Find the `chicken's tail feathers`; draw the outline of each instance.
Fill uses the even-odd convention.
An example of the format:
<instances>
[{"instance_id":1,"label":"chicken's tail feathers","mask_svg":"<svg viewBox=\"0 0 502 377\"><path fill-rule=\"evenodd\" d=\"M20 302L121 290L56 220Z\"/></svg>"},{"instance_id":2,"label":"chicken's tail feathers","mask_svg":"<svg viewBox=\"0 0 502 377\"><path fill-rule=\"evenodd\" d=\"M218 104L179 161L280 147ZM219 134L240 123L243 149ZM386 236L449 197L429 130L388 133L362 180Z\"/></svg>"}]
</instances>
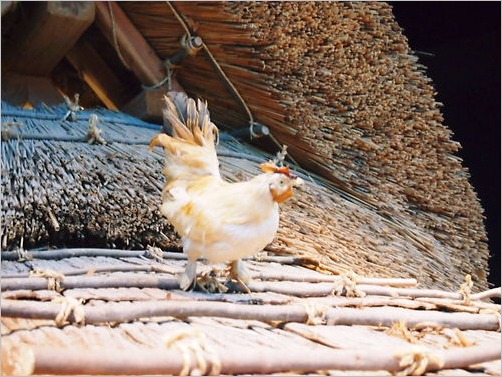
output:
<instances>
[{"instance_id":1,"label":"chicken's tail feathers","mask_svg":"<svg viewBox=\"0 0 502 377\"><path fill-rule=\"evenodd\" d=\"M164 119L164 132L188 143L208 147L213 146L218 143L219 131L215 124L211 122L208 108L206 102L198 98L197 102L182 92L170 92L164 97L165 103L165 107L163 111Z\"/></svg>"},{"instance_id":2,"label":"chicken's tail feathers","mask_svg":"<svg viewBox=\"0 0 502 377\"><path fill-rule=\"evenodd\" d=\"M156 145L165 148L167 158L165 172L166 176L170 179L192 180L197 177L210 175L219 177L219 165L215 145L218 141L218 128L211 121L206 103L200 100L196 102L184 93L180 92L170 92L165 97L164 122L163 133L158 134L150 141L149 148L153 149Z\"/></svg>"}]
</instances>

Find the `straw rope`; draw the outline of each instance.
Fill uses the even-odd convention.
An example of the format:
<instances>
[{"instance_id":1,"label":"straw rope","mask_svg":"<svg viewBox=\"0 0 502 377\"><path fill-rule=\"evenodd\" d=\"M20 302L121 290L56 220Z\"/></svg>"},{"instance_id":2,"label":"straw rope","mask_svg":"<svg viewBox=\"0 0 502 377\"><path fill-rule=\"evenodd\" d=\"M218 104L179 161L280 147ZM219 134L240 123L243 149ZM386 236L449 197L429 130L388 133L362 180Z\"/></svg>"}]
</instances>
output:
<instances>
[{"instance_id":1,"label":"straw rope","mask_svg":"<svg viewBox=\"0 0 502 377\"><path fill-rule=\"evenodd\" d=\"M101 136L102 130L98 127L99 121L99 117L95 114L91 114L89 121L87 137L87 140L89 144L93 144L97 143L99 144L106 145L107 143L105 139Z\"/></svg>"},{"instance_id":2,"label":"straw rope","mask_svg":"<svg viewBox=\"0 0 502 377\"><path fill-rule=\"evenodd\" d=\"M444 359L440 355L425 348L417 348L417 349L397 355L400 359L399 366L403 369L397 373L397 375L410 376L422 376L427 370L434 369L442 369L445 363ZM432 368L428 367L432 364Z\"/></svg>"},{"instance_id":3,"label":"straw rope","mask_svg":"<svg viewBox=\"0 0 502 377\"><path fill-rule=\"evenodd\" d=\"M85 312L82 299L77 299L70 297L59 296L52 299L53 302L61 304L61 308L59 312L55 318L55 322L58 327L62 326L67 322L71 315L73 315L73 322L77 325L85 325Z\"/></svg>"},{"instance_id":4,"label":"straw rope","mask_svg":"<svg viewBox=\"0 0 502 377\"><path fill-rule=\"evenodd\" d=\"M198 329L187 329L181 330L172 335L165 341L166 347L176 349L181 352L183 360L182 368L179 373L180 376L197 375L219 375L221 371L221 361L218 353L214 350L214 346L209 343L205 334ZM195 360L195 367L191 369L192 361ZM208 372L208 360L210 365L210 368Z\"/></svg>"},{"instance_id":5,"label":"straw rope","mask_svg":"<svg viewBox=\"0 0 502 377\"><path fill-rule=\"evenodd\" d=\"M462 294L464 303L468 306L471 302L472 298L472 291L473 283L472 278L470 274L465 275L465 282L461 284L460 288L459 289L459 293Z\"/></svg>"},{"instance_id":6,"label":"straw rope","mask_svg":"<svg viewBox=\"0 0 502 377\"><path fill-rule=\"evenodd\" d=\"M62 290L61 284L64 279L64 275L58 272L50 269L37 268L30 272L30 277L38 277L47 278L47 289L52 291L61 292Z\"/></svg>"}]
</instances>

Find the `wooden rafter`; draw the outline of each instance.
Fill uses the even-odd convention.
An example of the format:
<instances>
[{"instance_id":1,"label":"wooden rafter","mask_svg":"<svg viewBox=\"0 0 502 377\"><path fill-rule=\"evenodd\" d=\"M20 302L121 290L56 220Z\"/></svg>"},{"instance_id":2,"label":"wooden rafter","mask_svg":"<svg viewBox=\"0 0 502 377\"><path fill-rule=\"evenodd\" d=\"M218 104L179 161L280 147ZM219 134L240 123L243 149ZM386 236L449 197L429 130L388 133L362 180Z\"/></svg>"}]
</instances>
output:
<instances>
[{"instance_id":1,"label":"wooden rafter","mask_svg":"<svg viewBox=\"0 0 502 377\"><path fill-rule=\"evenodd\" d=\"M145 86L138 95L125 106L122 110L135 116L152 121L162 119L162 97L166 90L184 91L174 77L170 80L170 89L166 82L160 85L166 79L166 70L161 59L130 20L124 11L114 2L97 2L96 7L96 24L114 48L122 62L134 73L141 83Z\"/></svg>"},{"instance_id":2,"label":"wooden rafter","mask_svg":"<svg viewBox=\"0 0 502 377\"><path fill-rule=\"evenodd\" d=\"M126 66L130 68L138 78L142 84L150 86L159 83L165 76L165 70L161 60L119 6L114 2L96 2L96 24L115 49Z\"/></svg>"},{"instance_id":3,"label":"wooden rafter","mask_svg":"<svg viewBox=\"0 0 502 377\"><path fill-rule=\"evenodd\" d=\"M6 43L2 45L2 72L13 71L30 75L43 76L48 76L83 33L93 22L95 14L95 6L93 2L68 2L50 1L33 4L26 8L26 16Z\"/></svg>"},{"instance_id":4,"label":"wooden rafter","mask_svg":"<svg viewBox=\"0 0 502 377\"><path fill-rule=\"evenodd\" d=\"M79 73L84 80L92 89L103 103L110 109L117 110L125 100L124 96L125 92L124 85L113 71L89 42L81 39L77 42L67 54L66 58Z\"/></svg>"}]
</instances>

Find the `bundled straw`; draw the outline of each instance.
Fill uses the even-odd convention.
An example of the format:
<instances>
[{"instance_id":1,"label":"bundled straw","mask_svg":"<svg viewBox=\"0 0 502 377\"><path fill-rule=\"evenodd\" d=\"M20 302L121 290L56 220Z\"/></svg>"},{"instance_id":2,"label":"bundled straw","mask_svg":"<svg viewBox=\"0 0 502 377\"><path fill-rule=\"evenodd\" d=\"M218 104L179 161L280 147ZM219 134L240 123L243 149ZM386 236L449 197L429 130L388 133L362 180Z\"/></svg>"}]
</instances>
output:
<instances>
[{"instance_id":1,"label":"bundled straw","mask_svg":"<svg viewBox=\"0 0 502 377\"><path fill-rule=\"evenodd\" d=\"M148 137L142 136L141 132L155 131L127 125L131 120L126 116L116 115L110 112L102 112L106 116L82 115L77 122L63 121L59 109L25 112L3 105L3 124L15 120L23 124L10 139L2 142L2 189L3 193L1 231L2 249L37 247L48 244L54 245L121 246L127 248L141 248L154 244L166 247L177 245L177 237L173 234L171 226L158 213L158 198L163 184L160 172L162 165L162 156L147 152ZM99 136L106 144L90 144L88 130L97 127L96 119L101 119L101 127L106 130ZM136 144L142 141L146 145Z\"/></svg>"}]
</instances>

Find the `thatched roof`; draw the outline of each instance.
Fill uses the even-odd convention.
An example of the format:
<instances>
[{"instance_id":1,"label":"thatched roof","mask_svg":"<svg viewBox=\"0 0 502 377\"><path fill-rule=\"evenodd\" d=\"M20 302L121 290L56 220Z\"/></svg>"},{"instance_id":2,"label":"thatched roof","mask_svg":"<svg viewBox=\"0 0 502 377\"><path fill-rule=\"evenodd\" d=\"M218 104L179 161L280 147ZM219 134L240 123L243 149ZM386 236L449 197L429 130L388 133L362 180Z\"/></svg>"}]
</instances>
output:
<instances>
[{"instance_id":1,"label":"thatched roof","mask_svg":"<svg viewBox=\"0 0 502 377\"><path fill-rule=\"evenodd\" d=\"M254 140L255 145L275 152L280 144L287 144L291 157L305 169L327 179L332 189L357 201L359 207L394 225L415 246L411 249L388 237L379 227L360 230L368 226L365 220L351 219L349 223L357 223L357 230L336 220L339 210L319 222L331 224L330 234L340 246L319 252L341 262L356 249L367 256L355 264L375 269L382 253L394 254L382 258L414 269L433 282L437 273L451 276L455 283L469 272L480 287L487 286L488 250L481 206L460 158L456 154L460 146L452 140L450 130L445 126L432 84L411 50L388 4L380 2L202 2L131 2L96 4L95 15L87 6L79 5L81 14L89 15L87 20L72 23L79 38L52 72L58 87L72 98L77 86L72 84L75 71L85 80L80 83L82 103L93 103L88 87L111 108L119 108L149 117L160 113L160 95L179 82L189 94L207 99L213 120L225 130L249 127L250 118L269 127L272 136ZM26 20L19 15L27 5L19 4L17 12L7 13L3 39L12 53L29 54L30 49L17 51L25 40L18 29L42 28L37 17L44 9L26 13ZM199 37L203 47L176 64L167 64L180 56L180 39L187 33ZM16 64L5 64L7 93L18 87L9 70L16 72ZM52 6L50 15L60 22L71 14L64 6ZM69 41L57 39L48 44L60 54ZM22 72L43 69L25 61ZM363 240L371 232L378 232L378 241ZM399 266L386 264L377 268L399 270ZM433 284L446 287L442 282L441 276ZM40 31L38 43L46 42ZM401 253L414 256L403 259Z\"/></svg>"},{"instance_id":2,"label":"thatched roof","mask_svg":"<svg viewBox=\"0 0 502 377\"><path fill-rule=\"evenodd\" d=\"M2 187L5 199L2 203L2 249L33 248L49 245L62 247L67 246L138 248L157 246L167 249L179 248L179 239L168 222L159 213L160 195L163 184L162 170L164 157L161 151L148 152L147 143L161 128L120 113L102 109L79 111L76 121L62 120L66 111L65 106L25 110L4 105L2 115L5 139L2 143L3 170ZM275 241L266 249L276 253L285 253L308 258L314 268L335 273L352 271L365 276L415 278L428 287L455 289L472 270L454 251L439 242L425 230L401 214L383 213L378 207L365 202L318 176L299 170L306 183L291 202L282 207L280 230ZM266 161L271 157L224 134L218 150L223 177L232 181L247 179L259 173L259 163ZM93 115L98 117L97 126L104 144L89 144L89 129ZM486 282L473 277L477 288L486 290Z\"/></svg>"},{"instance_id":3,"label":"thatched roof","mask_svg":"<svg viewBox=\"0 0 502 377\"><path fill-rule=\"evenodd\" d=\"M2 209L1 213L2 281L2 360L6 373L61 374L219 372L228 374L307 373L396 373L500 373L499 353L500 307L487 300L500 295L500 289L487 290L487 249L482 210L448 129L444 125L432 85L411 52L386 3L287 2L79 3L73 7L55 3L19 4L16 11L7 14L4 38L12 52L30 57L42 45L47 49L44 61L24 59L17 69L11 58L2 63L2 98L2 156ZM218 285L205 267L206 280L227 293L179 292L175 276L184 265L178 237L159 212L163 158L162 151L147 151L147 143L159 130L160 95L180 84L189 94L207 99L212 118L224 132L218 151L223 178L233 181L248 179L259 172L258 164L269 159L279 144L287 144L292 157L288 163L306 182L291 201L282 206L280 229L275 241L250 263L254 276L250 295L218 275ZM71 113L66 105L30 107L41 94L50 105L58 94L47 80L29 74L51 74L58 89L71 97L78 90L82 104L107 104ZM200 37L205 47L164 71L165 58L180 57L180 38L187 32ZM234 138L229 131L250 127L250 114L254 122L267 126L273 135L251 140ZM71 26L71 33L51 33L59 25ZM144 117L147 121L125 114L125 110Z\"/></svg>"},{"instance_id":4,"label":"thatched roof","mask_svg":"<svg viewBox=\"0 0 502 377\"><path fill-rule=\"evenodd\" d=\"M147 141L161 128L116 112L101 110L77 112L76 121L63 120L64 107L28 111L4 105L2 114L4 127L2 188L6 199L1 203L4 240L14 251L2 250L2 357L5 374L163 374L190 373L261 374L286 372L305 373L316 371L338 374L341 370L385 374L402 370L413 372L469 373L471 363L488 374L500 371L500 363L492 362L498 354L500 306L485 300L500 296L500 288L473 294L471 279L464 283L458 270L447 271L424 251L427 238L416 226L385 217L316 175L299 172L307 183L291 202L283 207L278 238L250 263L253 274L249 295L224 279L223 266L206 266L201 270L203 289L188 293L179 291L176 274L183 270L184 257L181 253L163 252L151 245L176 250L179 243L169 224L158 215L161 186L162 153L147 151ZM224 134L218 150L224 177L230 180L244 179L258 173L258 164L268 156ZM88 246L145 245L146 250L92 249ZM56 249L27 251L22 245L32 248L48 243ZM393 245L392 252L381 252L387 243ZM86 248L66 249L63 245L82 245ZM88 131L91 124L97 125L92 138ZM425 288L451 286L448 291Z\"/></svg>"},{"instance_id":5,"label":"thatched roof","mask_svg":"<svg viewBox=\"0 0 502 377\"><path fill-rule=\"evenodd\" d=\"M59 374L217 374L239 375L283 373L329 375L353 374L390 375L399 372L410 376L426 372L430 375L495 375L500 373L500 306L486 302L486 297L500 296L500 289L480 294L471 294L466 284L462 293L420 289L412 279L369 279L347 275L340 277L326 275L298 266L298 258L261 256L248 263L253 275L250 294L242 293L240 286L231 285L226 293L183 292L178 290L175 275L183 270L184 262L180 254L143 251L133 254L124 250L58 249L23 254L7 253L7 260L2 260L2 373L8 375ZM206 281L213 284L208 271L214 267L205 266ZM224 274L217 273L220 284L224 282Z\"/></svg>"}]
</instances>

